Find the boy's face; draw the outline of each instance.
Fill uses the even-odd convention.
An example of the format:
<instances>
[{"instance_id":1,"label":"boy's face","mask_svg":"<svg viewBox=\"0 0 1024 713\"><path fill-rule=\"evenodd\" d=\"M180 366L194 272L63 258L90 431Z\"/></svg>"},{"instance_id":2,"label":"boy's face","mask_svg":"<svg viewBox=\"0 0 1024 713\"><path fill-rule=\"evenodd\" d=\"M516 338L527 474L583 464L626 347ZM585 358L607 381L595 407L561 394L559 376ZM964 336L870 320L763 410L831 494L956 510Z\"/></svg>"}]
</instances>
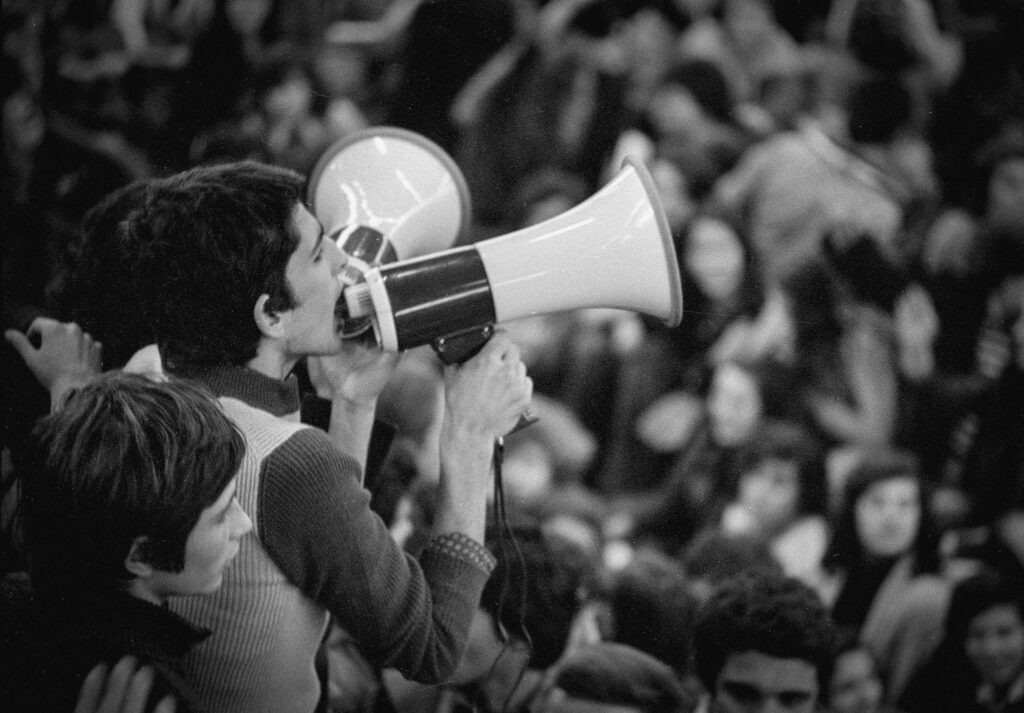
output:
<instances>
[{"instance_id":1,"label":"boy's face","mask_svg":"<svg viewBox=\"0 0 1024 713\"><path fill-rule=\"evenodd\" d=\"M184 568L178 572L155 571L152 587L162 596L206 594L216 591L222 583L224 569L239 551L239 540L252 529L251 519L241 508L235 495L237 479L232 479L214 503L203 510L196 524L189 533L185 547Z\"/></svg>"},{"instance_id":2,"label":"boy's face","mask_svg":"<svg viewBox=\"0 0 1024 713\"><path fill-rule=\"evenodd\" d=\"M853 649L840 654L836 660L833 673L829 684L830 690L830 702L832 713L875 713L880 709L882 698L882 685L875 670L874 662L869 652L864 649Z\"/></svg>"},{"instance_id":3,"label":"boy's face","mask_svg":"<svg viewBox=\"0 0 1024 713\"><path fill-rule=\"evenodd\" d=\"M1024 622L1017 607L1009 603L995 605L974 617L969 624L965 644L965 650L969 660L985 681L999 687L1009 686L1024 670Z\"/></svg>"},{"instance_id":4,"label":"boy's face","mask_svg":"<svg viewBox=\"0 0 1024 713\"><path fill-rule=\"evenodd\" d=\"M335 315L335 307L343 288L337 277L345 263L345 257L332 240L325 237L319 221L302 205L296 205L293 214L293 225L300 239L287 264L285 274L296 306L280 315L286 320L285 349L288 355L295 358L308 355L335 354L342 348L342 340L338 333Z\"/></svg>"},{"instance_id":5,"label":"boy's face","mask_svg":"<svg viewBox=\"0 0 1024 713\"><path fill-rule=\"evenodd\" d=\"M809 662L801 659L779 658L755 651L745 651L728 657L717 679L712 706L713 713L759 713L770 711L781 713L809 713L815 709L818 695L817 673L815 667Z\"/></svg>"}]
</instances>

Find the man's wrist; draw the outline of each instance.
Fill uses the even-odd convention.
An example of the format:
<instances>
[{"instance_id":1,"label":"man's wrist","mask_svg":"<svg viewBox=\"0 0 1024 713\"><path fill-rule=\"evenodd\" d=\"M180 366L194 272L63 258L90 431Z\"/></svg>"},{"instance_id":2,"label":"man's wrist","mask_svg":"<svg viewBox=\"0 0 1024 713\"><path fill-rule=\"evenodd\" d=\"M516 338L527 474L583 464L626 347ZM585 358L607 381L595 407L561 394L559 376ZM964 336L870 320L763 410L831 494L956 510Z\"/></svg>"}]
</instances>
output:
<instances>
[{"instance_id":1,"label":"man's wrist","mask_svg":"<svg viewBox=\"0 0 1024 713\"><path fill-rule=\"evenodd\" d=\"M485 546L466 534L459 532L448 532L432 536L427 546L429 550L470 564L489 575L496 566L497 560Z\"/></svg>"},{"instance_id":2,"label":"man's wrist","mask_svg":"<svg viewBox=\"0 0 1024 713\"><path fill-rule=\"evenodd\" d=\"M334 396L330 399L333 407L342 409L349 413L356 414L365 412L372 413L376 410L378 400L377 396L369 397L355 398L347 396L340 392L336 392Z\"/></svg>"},{"instance_id":3,"label":"man's wrist","mask_svg":"<svg viewBox=\"0 0 1024 713\"><path fill-rule=\"evenodd\" d=\"M74 376L65 375L57 378L52 381L48 389L51 399L51 410L55 411L61 406L64 398L68 391L85 385L91 380L91 376L82 375Z\"/></svg>"},{"instance_id":4,"label":"man's wrist","mask_svg":"<svg viewBox=\"0 0 1024 713\"><path fill-rule=\"evenodd\" d=\"M441 438L443 443L448 443L455 447L474 450L483 449L490 453L494 445L495 437L479 420L463 418L452 418L451 413L446 413L441 428Z\"/></svg>"}]
</instances>

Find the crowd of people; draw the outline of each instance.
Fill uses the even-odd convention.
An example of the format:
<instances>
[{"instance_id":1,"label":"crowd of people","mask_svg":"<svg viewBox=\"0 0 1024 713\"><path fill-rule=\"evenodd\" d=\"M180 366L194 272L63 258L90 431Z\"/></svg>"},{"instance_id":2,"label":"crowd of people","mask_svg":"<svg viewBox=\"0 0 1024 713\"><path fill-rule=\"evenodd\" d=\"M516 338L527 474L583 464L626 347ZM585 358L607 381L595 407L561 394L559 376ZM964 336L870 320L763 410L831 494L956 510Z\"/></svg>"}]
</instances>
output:
<instances>
[{"instance_id":1,"label":"crowd of people","mask_svg":"<svg viewBox=\"0 0 1024 713\"><path fill-rule=\"evenodd\" d=\"M1024 43L1024 4L1011 0L269 0L4 0L2 588L2 700L18 710L130 713L134 711L647 712L1013 713L1024 710ZM475 357L447 366L426 346L398 355L337 334L334 313L346 258L304 203L307 178L327 147L359 131L389 125L418 132L448 152L466 180L473 218L458 239L465 245L546 221L593 195L629 157L649 168L672 233L682 279L683 319L676 327L618 309L559 312L502 324ZM537 422L512 430L528 405Z\"/></svg>"}]
</instances>

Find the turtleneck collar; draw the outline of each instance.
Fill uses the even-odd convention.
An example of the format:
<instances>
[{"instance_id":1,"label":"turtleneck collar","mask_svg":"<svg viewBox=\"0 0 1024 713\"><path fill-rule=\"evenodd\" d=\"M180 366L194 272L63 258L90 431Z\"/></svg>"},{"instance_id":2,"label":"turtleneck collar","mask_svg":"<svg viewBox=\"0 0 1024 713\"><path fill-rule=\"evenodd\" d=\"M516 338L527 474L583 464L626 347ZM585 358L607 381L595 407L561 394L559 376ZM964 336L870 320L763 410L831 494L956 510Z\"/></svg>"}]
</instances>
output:
<instances>
[{"instance_id":1,"label":"turtleneck collar","mask_svg":"<svg viewBox=\"0 0 1024 713\"><path fill-rule=\"evenodd\" d=\"M213 392L215 396L233 398L279 417L287 416L298 412L300 408L300 401L297 378L293 374L283 380L276 379L244 366L224 365L190 370L178 374L183 377L199 381Z\"/></svg>"},{"instance_id":2,"label":"turtleneck collar","mask_svg":"<svg viewBox=\"0 0 1024 713\"><path fill-rule=\"evenodd\" d=\"M195 626L173 612L165 605L154 604L124 593L117 592L95 597L86 595L79 601L72 598L65 600L62 606L54 605L52 600L41 599L41 604L53 607L50 611L51 617L65 627L74 627L83 640L102 642L112 651L122 651L175 667L178 660L211 634L209 630Z\"/></svg>"}]
</instances>

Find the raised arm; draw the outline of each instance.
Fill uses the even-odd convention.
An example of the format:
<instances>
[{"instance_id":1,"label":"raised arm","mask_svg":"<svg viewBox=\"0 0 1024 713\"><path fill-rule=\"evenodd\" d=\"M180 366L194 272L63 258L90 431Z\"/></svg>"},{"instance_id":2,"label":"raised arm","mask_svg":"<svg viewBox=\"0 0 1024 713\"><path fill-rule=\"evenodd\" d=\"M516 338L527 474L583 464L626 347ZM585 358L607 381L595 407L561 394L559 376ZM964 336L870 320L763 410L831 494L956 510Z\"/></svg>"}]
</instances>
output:
<instances>
[{"instance_id":1,"label":"raised arm","mask_svg":"<svg viewBox=\"0 0 1024 713\"><path fill-rule=\"evenodd\" d=\"M475 358L446 371L445 413L441 437L441 489L434 536L418 560L401 550L391 538L384 522L369 509L370 494L360 486L357 464L328 442L323 432L306 428L294 435L268 458L261 486L258 532L269 554L293 583L332 612L342 626L358 640L364 654L378 664L394 666L409 678L426 682L443 680L453 672L464 648L472 617L494 560L482 546L487 496L492 483L491 466L495 439L512 428L529 402L533 386L508 335L500 330Z\"/></svg>"},{"instance_id":2,"label":"raised arm","mask_svg":"<svg viewBox=\"0 0 1024 713\"><path fill-rule=\"evenodd\" d=\"M319 397L331 401L331 413L327 434L340 450L350 455L359 463L361 472L365 473L368 449L378 398L390 379L399 360L399 355L351 339L338 355L308 358L307 365L310 377Z\"/></svg>"},{"instance_id":3,"label":"raised arm","mask_svg":"<svg viewBox=\"0 0 1024 713\"><path fill-rule=\"evenodd\" d=\"M95 340L75 323L64 323L47 317L39 317L32 322L26 334L12 329L5 332L4 337L22 357L41 385L51 394L51 410L58 410L66 391L86 383L101 371L101 343ZM37 348L31 341L31 337L37 337L40 343Z\"/></svg>"}]
</instances>

